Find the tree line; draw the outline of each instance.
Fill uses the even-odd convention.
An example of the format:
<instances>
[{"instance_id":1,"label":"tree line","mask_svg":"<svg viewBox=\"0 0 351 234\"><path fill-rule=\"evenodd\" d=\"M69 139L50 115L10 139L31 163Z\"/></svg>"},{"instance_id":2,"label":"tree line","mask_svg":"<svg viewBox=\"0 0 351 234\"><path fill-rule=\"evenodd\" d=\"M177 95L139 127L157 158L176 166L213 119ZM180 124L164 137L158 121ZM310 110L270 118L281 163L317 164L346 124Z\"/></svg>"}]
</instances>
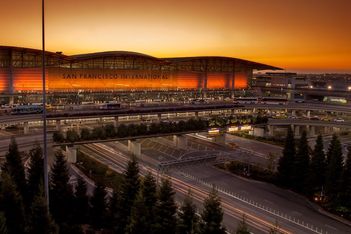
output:
<instances>
[{"instance_id":1,"label":"tree line","mask_svg":"<svg viewBox=\"0 0 351 234\"><path fill-rule=\"evenodd\" d=\"M179 206L175 201L175 192L169 179L162 179L159 186L151 173L141 177L137 161L134 157L128 164L119 187L109 194L104 184L97 181L90 196L88 192L88 186L84 180L79 177L75 186L70 183L69 167L64 156L60 150L55 153L55 159L50 171L49 180L50 209L48 209L43 188L43 158L41 146L37 145L30 150L28 169L25 168L15 140L12 139L1 170L0 189L0 233L18 234L25 233L35 234L60 233L108 233L134 234L139 233L162 234L166 233L173 234L225 234L225 229L222 224L223 212L217 192L213 189L203 203L203 209L198 211L192 199L190 192Z\"/></svg>"},{"instance_id":2,"label":"tree line","mask_svg":"<svg viewBox=\"0 0 351 234\"><path fill-rule=\"evenodd\" d=\"M348 147L348 153L345 161L343 157L342 146L338 137L334 134L325 153L324 148L323 139L321 135L317 137L314 149L309 148L305 130L302 134L296 146L293 132L289 127L285 143L282 156L279 161L278 167L277 180L280 185L319 201L328 209L343 215L351 219L351 147Z\"/></svg>"},{"instance_id":3,"label":"tree line","mask_svg":"<svg viewBox=\"0 0 351 234\"><path fill-rule=\"evenodd\" d=\"M106 139L118 137L119 138L144 135L149 135L163 133L172 133L197 130L205 130L208 125L207 121L200 119L196 119L192 118L186 121L182 120L178 122L168 122L162 121L158 123L151 123L149 126L143 123L139 124L121 124L116 127L112 124L108 124L104 126L97 126L91 130L87 128L82 128L79 133L75 129L71 129L66 132L66 136L64 136L62 132L58 131L54 132L53 137L54 142L60 143L67 142L71 142L71 143L82 140L82 141L87 140Z\"/></svg>"}]
</instances>

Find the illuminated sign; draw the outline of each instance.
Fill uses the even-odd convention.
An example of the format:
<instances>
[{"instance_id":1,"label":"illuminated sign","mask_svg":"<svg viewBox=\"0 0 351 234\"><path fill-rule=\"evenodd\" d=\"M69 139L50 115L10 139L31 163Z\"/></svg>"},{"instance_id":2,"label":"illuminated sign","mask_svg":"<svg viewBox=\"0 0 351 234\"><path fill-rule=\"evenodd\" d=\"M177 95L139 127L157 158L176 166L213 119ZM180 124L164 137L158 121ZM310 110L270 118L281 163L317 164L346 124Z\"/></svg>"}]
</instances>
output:
<instances>
[{"instance_id":1,"label":"illuminated sign","mask_svg":"<svg viewBox=\"0 0 351 234\"><path fill-rule=\"evenodd\" d=\"M133 73L129 74L125 73L63 73L62 76L63 79L150 79L148 80L157 79L169 79L169 75L167 74L144 73Z\"/></svg>"}]
</instances>

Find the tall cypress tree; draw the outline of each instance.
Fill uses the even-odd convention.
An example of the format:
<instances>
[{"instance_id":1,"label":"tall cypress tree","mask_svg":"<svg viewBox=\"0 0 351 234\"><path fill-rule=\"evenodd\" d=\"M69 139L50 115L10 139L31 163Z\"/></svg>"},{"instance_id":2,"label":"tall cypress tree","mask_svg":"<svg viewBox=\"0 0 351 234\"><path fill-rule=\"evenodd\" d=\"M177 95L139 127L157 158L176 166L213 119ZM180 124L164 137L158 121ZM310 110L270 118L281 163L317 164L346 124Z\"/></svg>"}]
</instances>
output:
<instances>
[{"instance_id":1,"label":"tall cypress tree","mask_svg":"<svg viewBox=\"0 0 351 234\"><path fill-rule=\"evenodd\" d=\"M124 232L129 221L132 205L133 207L134 202L139 191L140 186L139 169L138 164L135 157L133 157L131 161L128 162L128 165L126 170L123 176L123 180L121 186L121 214L119 218L119 222L118 227L122 232L117 232L120 233L124 233Z\"/></svg>"},{"instance_id":2,"label":"tall cypress tree","mask_svg":"<svg viewBox=\"0 0 351 234\"><path fill-rule=\"evenodd\" d=\"M16 185L11 176L7 174L4 170L1 175L2 181L2 187L1 192L2 202L1 207L4 212L6 218L6 222L7 230L9 234L18 234L25 233L25 216L23 202L22 197L16 189Z\"/></svg>"},{"instance_id":3,"label":"tall cypress tree","mask_svg":"<svg viewBox=\"0 0 351 234\"><path fill-rule=\"evenodd\" d=\"M335 134L334 134L328 149L327 158L326 182L325 184L326 190L326 194L332 206L333 205L334 207L339 191L340 193L341 183L341 179L343 167L343 160L341 144L339 140Z\"/></svg>"},{"instance_id":4,"label":"tall cypress tree","mask_svg":"<svg viewBox=\"0 0 351 234\"><path fill-rule=\"evenodd\" d=\"M342 191L340 201L341 204L346 207L351 211L351 146L349 146L348 149L348 153L346 161L343 172L342 179Z\"/></svg>"},{"instance_id":5,"label":"tall cypress tree","mask_svg":"<svg viewBox=\"0 0 351 234\"><path fill-rule=\"evenodd\" d=\"M193 203L190 192L188 194L183 201L178 213L178 218L177 233L180 234L193 234L197 233L198 222L198 218L196 214L196 207Z\"/></svg>"},{"instance_id":6,"label":"tall cypress tree","mask_svg":"<svg viewBox=\"0 0 351 234\"><path fill-rule=\"evenodd\" d=\"M291 128L288 128L288 130L286 138L282 156L279 160L278 169L278 178L277 178L280 184L284 186L289 187L292 185L292 178L294 162L295 154L296 154L294 138L294 134Z\"/></svg>"},{"instance_id":7,"label":"tall cypress tree","mask_svg":"<svg viewBox=\"0 0 351 234\"><path fill-rule=\"evenodd\" d=\"M150 225L147 220L145 215L147 212L142 194L140 193L139 192L132 208L129 223L126 229L126 234L137 234L142 233L144 234L149 233L151 234L150 229Z\"/></svg>"},{"instance_id":8,"label":"tall cypress tree","mask_svg":"<svg viewBox=\"0 0 351 234\"><path fill-rule=\"evenodd\" d=\"M158 193L158 202L156 206L155 223L153 230L153 234L162 234L166 233L171 234L176 234L176 223L177 225L176 216L176 210L177 208L174 199L175 192L173 191L171 183L168 179L163 179L160 186Z\"/></svg>"},{"instance_id":9,"label":"tall cypress tree","mask_svg":"<svg viewBox=\"0 0 351 234\"><path fill-rule=\"evenodd\" d=\"M75 222L79 224L84 224L88 223L87 217L88 219L89 205L89 198L87 194L87 186L85 180L80 177L78 177L77 186L75 187L74 200L74 209L75 215L74 213L75 218Z\"/></svg>"},{"instance_id":10,"label":"tall cypress tree","mask_svg":"<svg viewBox=\"0 0 351 234\"><path fill-rule=\"evenodd\" d=\"M295 157L293 175L294 189L299 192L306 193L307 193L307 183L309 168L309 160L310 162L308 144L306 131L303 131L299 143L298 150Z\"/></svg>"},{"instance_id":11,"label":"tall cypress tree","mask_svg":"<svg viewBox=\"0 0 351 234\"><path fill-rule=\"evenodd\" d=\"M44 173L43 166L43 157L42 150L39 144L37 144L29 151L30 161L28 171L28 198L29 202L32 202L34 197L39 193L39 189L40 185L43 180Z\"/></svg>"},{"instance_id":12,"label":"tall cypress tree","mask_svg":"<svg viewBox=\"0 0 351 234\"><path fill-rule=\"evenodd\" d=\"M150 172L144 178L138 195L132 209L129 227L128 228L128 233L139 233L141 232L145 234L152 234L152 227L154 226L155 218L155 208L157 201L157 187L156 182L154 178Z\"/></svg>"},{"instance_id":13,"label":"tall cypress tree","mask_svg":"<svg viewBox=\"0 0 351 234\"><path fill-rule=\"evenodd\" d=\"M324 150L323 139L321 135L319 135L316 140L316 142L312 155L309 173L309 184L310 192L313 193L321 191L322 187L323 186L325 181L326 165L326 160Z\"/></svg>"},{"instance_id":14,"label":"tall cypress tree","mask_svg":"<svg viewBox=\"0 0 351 234\"><path fill-rule=\"evenodd\" d=\"M97 183L92 197L91 198L91 210L90 214L91 218L91 223L95 228L99 229L104 227L105 225L107 207L106 200L106 196L107 194L105 188L101 183Z\"/></svg>"},{"instance_id":15,"label":"tall cypress tree","mask_svg":"<svg viewBox=\"0 0 351 234\"><path fill-rule=\"evenodd\" d=\"M33 201L31 204L31 212L29 224L29 233L32 234L53 234L58 233L58 227L53 221L50 214L48 213L48 209L42 186L39 186L39 190L38 194L34 197Z\"/></svg>"},{"instance_id":16,"label":"tall cypress tree","mask_svg":"<svg viewBox=\"0 0 351 234\"><path fill-rule=\"evenodd\" d=\"M22 197L22 198L26 205L27 197L27 186L25 176L24 166L18 148L15 138L11 138L11 141L9 145L9 149L5 157L5 162L3 166L3 170L5 171L12 177L17 189Z\"/></svg>"},{"instance_id":17,"label":"tall cypress tree","mask_svg":"<svg viewBox=\"0 0 351 234\"><path fill-rule=\"evenodd\" d=\"M199 233L202 234L224 234L226 231L224 227L222 226L223 214L223 210L222 210L220 198L219 198L215 189L213 189L207 198L206 198L204 202L204 206L203 210L201 214L201 219L199 227Z\"/></svg>"},{"instance_id":18,"label":"tall cypress tree","mask_svg":"<svg viewBox=\"0 0 351 234\"><path fill-rule=\"evenodd\" d=\"M55 154L55 161L51 169L50 178L50 210L55 220L60 226L64 223L72 220L72 208L73 194L71 185L69 183L69 175L67 163L65 158L61 151L57 151Z\"/></svg>"},{"instance_id":19,"label":"tall cypress tree","mask_svg":"<svg viewBox=\"0 0 351 234\"><path fill-rule=\"evenodd\" d=\"M6 223L6 218L3 212L0 212L0 233L2 234L6 234L8 233Z\"/></svg>"},{"instance_id":20,"label":"tall cypress tree","mask_svg":"<svg viewBox=\"0 0 351 234\"><path fill-rule=\"evenodd\" d=\"M111 197L110 197L108 205L108 212L107 210L108 218L108 224L107 222L108 227L113 229L114 233L123 233L123 229L120 224L121 216L122 212L121 211L122 204L121 206L121 198L120 191L114 190Z\"/></svg>"}]
</instances>

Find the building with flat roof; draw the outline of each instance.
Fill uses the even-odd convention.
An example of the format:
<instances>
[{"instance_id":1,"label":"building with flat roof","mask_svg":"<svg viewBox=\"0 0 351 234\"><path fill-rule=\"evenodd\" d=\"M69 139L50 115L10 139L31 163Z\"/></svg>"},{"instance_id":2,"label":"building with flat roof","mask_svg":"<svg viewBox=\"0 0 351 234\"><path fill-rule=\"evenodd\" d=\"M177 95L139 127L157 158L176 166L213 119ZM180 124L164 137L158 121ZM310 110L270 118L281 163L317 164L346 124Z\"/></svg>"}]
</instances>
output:
<instances>
[{"instance_id":1,"label":"building with flat roof","mask_svg":"<svg viewBox=\"0 0 351 234\"><path fill-rule=\"evenodd\" d=\"M167 91L172 90L180 91L193 90L225 90L246 89L251 81L253 70L279 70L280 68L250 61L234 58L213 56L170 58L158 58L140 53L121 51L111 51L68 56L61 53L46 52L46 76L48 93L104 92L159 90ZM0 46L0 94L4 95L27 94L40 93L42 89L41 50L4 46Z\"/></svg>"}]
</instances>

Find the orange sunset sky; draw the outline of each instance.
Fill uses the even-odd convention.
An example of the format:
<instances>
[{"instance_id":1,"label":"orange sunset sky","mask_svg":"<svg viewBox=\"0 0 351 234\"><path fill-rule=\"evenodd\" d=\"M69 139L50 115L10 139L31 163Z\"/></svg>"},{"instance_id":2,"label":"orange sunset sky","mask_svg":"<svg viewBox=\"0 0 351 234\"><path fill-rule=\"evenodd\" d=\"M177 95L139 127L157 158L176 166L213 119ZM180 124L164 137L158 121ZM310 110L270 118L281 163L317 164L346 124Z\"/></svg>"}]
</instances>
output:
<instances>
[{"instance_id":1,"label":"orange sunset sky","mask_svg":"<svg viewBox=\"0 0 351 234\"><path fill-rule=\"evenodd\" d=\"M284 68L289 71L310 72L351 72L351 0L345 0L122 0L47 0L46 23L46 35L47 51L61 51L68 55L82 53L117 50L135 51L161 57L208 55L228 56L252 60ZM0 0L0 45L41 48L41 0Z\"/></svg>"}]
</instances>

